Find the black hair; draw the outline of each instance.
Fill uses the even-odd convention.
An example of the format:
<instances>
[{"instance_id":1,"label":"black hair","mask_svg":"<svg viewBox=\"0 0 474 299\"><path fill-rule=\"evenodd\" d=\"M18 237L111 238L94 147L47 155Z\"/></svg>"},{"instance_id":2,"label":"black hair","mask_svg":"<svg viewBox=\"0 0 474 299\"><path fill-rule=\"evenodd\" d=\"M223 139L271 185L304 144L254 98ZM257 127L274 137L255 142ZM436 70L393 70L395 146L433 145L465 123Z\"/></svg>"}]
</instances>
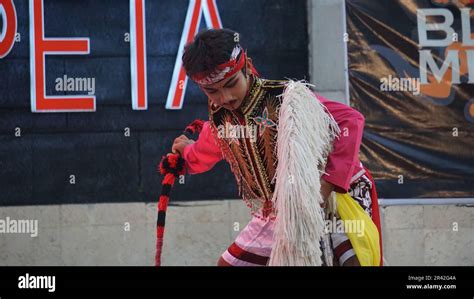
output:
<instances>
[{"instance_id":1,"label":"black hair","mask_svg":"<svg viewBox=\"0 0 474 299\"><path fill-rule=\"evenodd\" d=\"M191 76L197 73L211 71L215 69L217 65L227 62L229 59L235 46L239 44L240 37L238 32L228 29L210 29L199 33L198 33L192 42L185 46L184 53L182 58L183 62L183 66L188 76Z\"/></svg>"}]
</instances>

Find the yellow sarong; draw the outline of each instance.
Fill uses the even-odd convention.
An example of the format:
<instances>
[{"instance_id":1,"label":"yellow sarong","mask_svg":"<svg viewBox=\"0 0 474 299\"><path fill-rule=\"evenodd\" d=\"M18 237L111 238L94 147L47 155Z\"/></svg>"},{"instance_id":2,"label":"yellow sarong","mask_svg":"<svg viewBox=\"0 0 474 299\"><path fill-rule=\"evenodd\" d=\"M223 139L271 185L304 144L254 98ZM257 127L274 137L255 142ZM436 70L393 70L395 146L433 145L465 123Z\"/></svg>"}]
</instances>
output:
<instances>
[{"instance_id":1,"label":"yellow sarong","mask_svg":"<svg viewBox=\"0 0 474 299\"><path fill-rule=\"evenodd\" d=\"M379 233L377 227L369 216L355 200L347 193L344 194L336 192L336 201L337 211L342 221L361 221L363 224L363 232L346 232L361 266L380 266L380 260L381 256L379 240Z\"/></svg>"}]
</instances>

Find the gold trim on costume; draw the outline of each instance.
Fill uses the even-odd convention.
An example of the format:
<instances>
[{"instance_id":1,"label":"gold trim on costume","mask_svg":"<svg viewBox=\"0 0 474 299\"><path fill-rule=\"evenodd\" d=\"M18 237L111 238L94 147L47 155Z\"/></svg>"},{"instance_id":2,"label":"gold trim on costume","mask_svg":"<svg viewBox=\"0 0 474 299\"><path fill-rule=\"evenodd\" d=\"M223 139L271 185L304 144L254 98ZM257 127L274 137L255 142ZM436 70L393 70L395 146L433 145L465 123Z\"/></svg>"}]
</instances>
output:
<instances>
[{"instance_id":1,"label":"gold trim on costume","mask_svg":"<svg viewBox=\"0 0 474 299\"><path fill-rule=\"evenodd\" d=\"M281 102L281 95L285 87L285 81L277 80L268 80L254 77L249 93L239 109L242 113L245 123L241 123L238 116L232 111L223 108L209 109L209 115L212 132L225 158L228 162L239 186L239 193L250 208L253 215L262 218L275 217L276 213L271 201L274 189L273 177L276 172L277 163L276 152L278 113ZM255 142L244 136L240 136L238 144L227 139L218 138L217 128L227 122L233 125L257 126L254 118L258 116L262 117L264 109L268 111L267 118L276 125L267 127L261 135L257 128Z\"/></svg>"}]
</instances>

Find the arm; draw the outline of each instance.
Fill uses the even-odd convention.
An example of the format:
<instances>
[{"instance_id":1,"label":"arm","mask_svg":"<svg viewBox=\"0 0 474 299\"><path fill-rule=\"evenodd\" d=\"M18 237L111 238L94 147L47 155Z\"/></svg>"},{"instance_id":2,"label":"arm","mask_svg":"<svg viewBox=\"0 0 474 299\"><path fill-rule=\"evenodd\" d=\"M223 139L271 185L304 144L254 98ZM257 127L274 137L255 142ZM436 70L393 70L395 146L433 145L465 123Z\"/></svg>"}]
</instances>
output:
<instances>
[{"instance_id":1,"label":"arm","mask_svg":"<svg viewBox=\"0 0 474 299\"><path fill-rule=\"evenodd\" d=\"M203 126L202 130L197 141L191 143L187 143L182 150L177 149L181 154L186 163L186 168L189 174L195 174L205 172L209 170L218 162L223 159L222 153L213 136L211 132L210 126L208 121L206 121Z\"/></svg>"},{"instance_id":2,"label":"arm","mask_svg":"<svg viewBox=\"0 0 474 299\"><path fill-rule=\"evenodd\" d=\"M351 180L355 169L359 167L360 162L358 157L360 148L365 120L362 114L347 105L326 99L318 94L318 99L323 103L335 119L341 130L340 137L335 139L333 143L333 151L329 154L325 172L327 173L322 176L322 180L333 185L336 192L347 192L350 186Z\"/></svg>"}]
</instances>

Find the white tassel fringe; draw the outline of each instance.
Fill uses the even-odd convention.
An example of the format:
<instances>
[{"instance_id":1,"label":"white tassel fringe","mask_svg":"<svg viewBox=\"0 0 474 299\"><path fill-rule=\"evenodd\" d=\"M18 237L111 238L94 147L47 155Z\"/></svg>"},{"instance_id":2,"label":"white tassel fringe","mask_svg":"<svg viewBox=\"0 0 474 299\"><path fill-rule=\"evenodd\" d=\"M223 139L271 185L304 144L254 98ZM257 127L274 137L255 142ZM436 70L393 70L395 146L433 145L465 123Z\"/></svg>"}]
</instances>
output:
<instances>
[{"instance_id":1,"label":"white tassel fringe","mask_svg":"<svg viewBox=\"0 0 474 299\"><path fill-rule=\"evenodd\" d=\"M320 191L321 187L320 182L321 171L324 170L327 155L331 149L333 139L341 132L336 122L304 82L290 80L283 94L283 99L279 113L277 148L278 163L275 177L276 183L272 200L277 211L277 215L274 232L274 241L269 263L270 266L320 266L322 262L320 242L325 226L323 211L320 205L323 201Z\"/></svg>"}]
</instances>

